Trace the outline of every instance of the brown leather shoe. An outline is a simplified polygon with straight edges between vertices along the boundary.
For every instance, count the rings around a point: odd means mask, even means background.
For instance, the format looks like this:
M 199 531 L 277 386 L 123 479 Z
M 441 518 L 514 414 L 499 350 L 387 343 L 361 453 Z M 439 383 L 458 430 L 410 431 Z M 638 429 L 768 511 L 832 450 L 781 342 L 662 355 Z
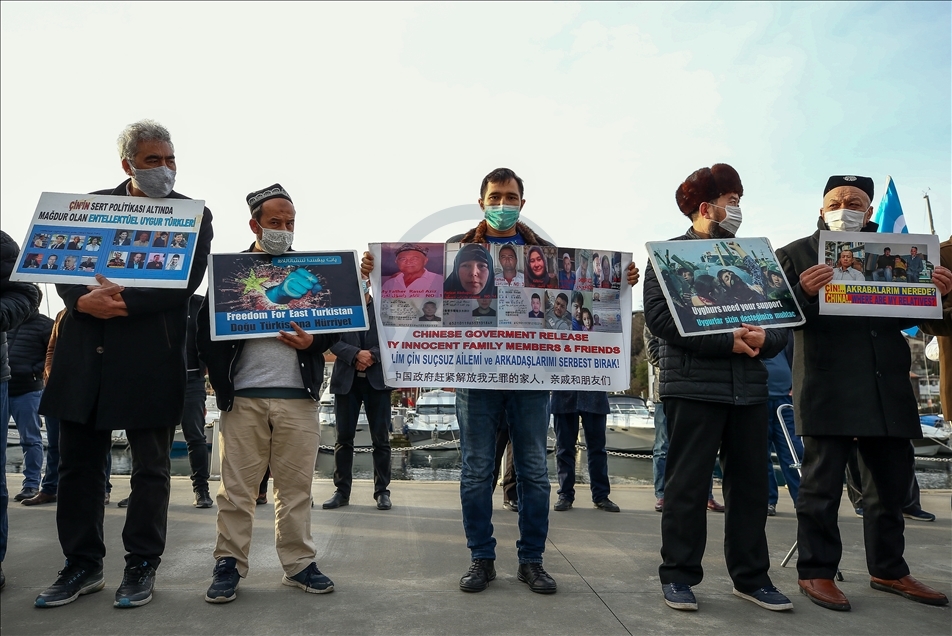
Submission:
M 814 603 L 822 607 L 838 611 L 847 611 L 851 610 L 851 606 L 847 598 L 837 587 L 832 579 L 802 579 L 797 582 L 801 591 Z
M 32 506 L 57 502 L 57 495 L 53 494 L 49 494 L 42 492 L 40 492 L 32 498 L 21 500 L 21 505 Z
M 725 506 L 716 501 L 712 496 L 707 503 L 707 510 L 714 512 L 722 513 L 725 512 Z
M 949 603 L 948 598 L 943 594 L 921 583 L 911 576 L 907 575 L 897 580 L 889 580 L 871 577 L 870 582 L 870 587 L 875 589 L 900 595 L 911 600 L 930 605 L 943 606 Z

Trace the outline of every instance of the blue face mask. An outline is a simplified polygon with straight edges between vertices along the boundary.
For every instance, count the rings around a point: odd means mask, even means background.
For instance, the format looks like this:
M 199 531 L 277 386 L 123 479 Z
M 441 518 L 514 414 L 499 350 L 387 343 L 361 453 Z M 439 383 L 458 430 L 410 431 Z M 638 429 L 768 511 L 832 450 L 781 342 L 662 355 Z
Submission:
M 519 217 L 520 211 L 519 206 L 499 205 L 485 206 L 484 211 L 484 217 L 488 224 L 494 229 L 498 231 L 505 231 L 511 229 L 516 223 Z

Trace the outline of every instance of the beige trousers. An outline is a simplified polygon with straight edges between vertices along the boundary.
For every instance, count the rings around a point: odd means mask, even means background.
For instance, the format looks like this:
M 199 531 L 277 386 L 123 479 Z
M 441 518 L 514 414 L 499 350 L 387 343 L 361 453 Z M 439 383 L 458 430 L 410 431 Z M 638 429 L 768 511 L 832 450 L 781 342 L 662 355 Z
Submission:
M 217 539 L 214 558 L 231 557 L 236 558 L 238 573 L 243 577 L 247 576 L 258 486 L 270 464 L 274 484 L 275 516 L 275 547 L 285 573 L 290 577 L 304 570 L 315 558 L 315 547 L 311 534 L 311 488 L 320 438 L 317 403 L 309 399 L 273 399 L 236 397 L 232 411 L 221 413 L 220 434 L 221 482 L 217 495 Z

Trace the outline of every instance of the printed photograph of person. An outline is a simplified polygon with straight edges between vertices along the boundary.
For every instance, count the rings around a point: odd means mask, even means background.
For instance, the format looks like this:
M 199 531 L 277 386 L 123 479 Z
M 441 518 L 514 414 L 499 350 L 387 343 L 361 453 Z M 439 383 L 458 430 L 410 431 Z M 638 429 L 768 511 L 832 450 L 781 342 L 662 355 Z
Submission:
M 528 314 L 528 318 L 544 318 L 544 314 L 541 309 L 542 307 L 542 302 L 541 297 L 538 293 L 534 292 L 531 296 L 531 310 Z
M 39 253 L 30 253 L 26 255 L 23 264 L 23 269 L 39 269 L 43 262 L 44 256 Z
M 550 291 L 545 291 L 546 311 L 544 321 L 544 327 L 549 329 L 558 330 L 572 330 L 572 320 L 568 310 L 569 300 L 566 292 Z
M 593 288 L 612 289 L 612 271 L 611 258 L 606 254 L 602 254 L 598 259 L 594 259 L 595 263 L 593 263 L 597 277 L 593 273 Z
M 154 240 L 151 246 L 158 248 L 163 248 L 168 247 L 169 233 L 164 231 L 162 232 L 157 232 Z
M 582 322 L 582 331 L 592 331 L 594 326 L 594 320 L 592 312 L 587 308 L 583 307 L 581 311 Z
M 438 298 L 442 296 L 443 286 L 443 244 L 403 243 L 401 244 L 382 244 L 381 249 L 382 268 L 381 273 L 381 298 Z
M 558 274 L 558 288 L 564 290 L 570 291 L 575 289 L 576 279 L 576 273 L 573 267 L 573 261 L 572 254 L 574 250 L 569 250 L 565 248 L 559 248 L 560 253 L 562 251 L 561 264 Z
M 164 268 L 164 254 L 160 253 L 151 253 L 149 256 L 149 260 L 146 267 L 147 269 L 151 269 L 160 270 Z
M 844 247 L 839 253 L 833 275 L 833 281 L 845 280 L 846 281 L 861 282 L 867 280 L 858 262 L 855 260 L 853 250 Z
M 436 302 L 432 301 L 426 301 L 422 307 L 422 314 L 417 320 L 421 322 L 441 322 L 441 318 L 438 314 L 438 307 Z
M 493 307 L 494 299 L 490 297 L 481 297 L 477 299 L 477 306 L 473 309 L 472 314 L 473 317 L 490 317 L 494 318 L 498 315 L 496 309 Z
M 85 248 L 86 251 L 99 251 L 102 241 L 102 237 L 97 235 L 98 236 L 90 236 L 87 241 Z
M 67 246 L 67 250 L 82 250 L 85 236 L 79 235 L 72 235 Z
M 592 255 L 590 250 L 584 249 L 580 249 L 576 251 L 576 262 L 577 268 L 575 274 L 575 284 L 574 289 L 578 291 L 591 291 L 593 287 L 593 282 Z
M 58 270 L 58 261 L 59 257 L 54 254 L 47 256 L 45 264 L 41 265 L 40 269 L 49 270 Z
M 119 230 L 116 234 L 113 240 L 113 245 L 118 246 L 131 246 L 131 238 L 132 233 L 128 230 Z
M 48 246 L 49 237 L 46 233 L 35 233 L 32 239 L 32 247 L 39 249 L 44 249 Z
M 151 232 L 145 231 L 138 231 L 135 236 L 136 237 L 132 244 L 133 246 L 142 247 L 148 247 L 150 244 Z
M 127 267 L 131 269 L 146 269 L 146 253 L 142 252 L 132 252 L 131 255 L 131 259 L 130 259 Z
M 780 300 L 788 297 L 792 297 L 792 292 L 786 284 L 778 265 L 771 265 L 763 270 L 764 294 L 768 300 Z
M 167 262 L 166 267 L 166 271 L 180 271 L 182 266 L 182 262 L 180 254 L 172 254 Z
M 125 268 L 128 256 L 128 252 L 124 252 L 114 251 L 111 257 L 107 263 L 107 268 Z
M 52 243 L 49 245 L 49 249 L 66 249 L 66 236 L 62 234 L 58 234 L 54 236 Z
M 583 330 L 611 333 L 619 333 L 623 330 L 620 322 L 611 319 L 612 316 L 620 315 L 620 290 L 603 290 L 594 292 L 593 291 L 591 305 L 586 302 L 582 310 L 582 318 Z M 586 325 L 585 311 L 590 309 L 592 326 L 589 330 Z M 607 316 L 607 320 L 602 319 Z
M 717 278 L 722 287 L 721 297 L 724 302 L 732 303 L 739 302 L 745 303 L 762 302 L 765 300 L 764 296 L 745 282 L 738 272 L 731 269 L 726 268 L 717 271 Z
M 168 246 L 174 249 L 186 249 L 188 242 L 187 235 L 181 232 L 177 232 L 173 234 L 172 243 Z
M 612 289 L 620 289 L 622 278 L 621 274 L 622 270 L 621 259 L 621 252 L 614 252 L 612 256 L 612 260 L 611 264 L 612 268 L 612 272 L 611 285 Z
M 91 272 L 95 270 L 97 265 L 98 257 L 96 256 L 84 256 L 81 262 L 79 267 L 80 271 L 87 272 Z
M 522 250 L 522 246 L 518 246 L 511 244 L 503 244 L 501 245 L 493 245 L 492 248 L 496 258 L 495 279 L 496 286 L 500 287 L 504 286 L 519 287 L 525 286 L 524 272 L 519 269 L 523 263 L 520 257 Z
M 555 271 L 551 264 L 556 254 L 553 248 L 537 246 L 529 246 L 525 248 L 526 254 L 524 273 L 524 283 L 526 287 L 542 289 L 549 288 L 557 288 L 558 283 Z
M 62 268 L 62 271 L 76 271 L 76 267 L 77 257 L 73 255 L 68 255 L 64 260 Z
M 482 296 L 495 297 L 496 293 L 494 269 L 492 255 L 485 245 L 476 243 L 469 243 L 460 245 L 454 256 L 452 247 L 446 251 L 447 264 L 453 257 L 452 271 L 446 279 L 444 285 L 444 298 L 477 298 Z
M 571 316 L 571 329 L 576 331 L 585 330 L 583 325 L 582 316 L 583 312 L 588 308 L 591 317 L 592 296 L 591 292 L 574 291 L 571 295 L 571 302 L 570 306 Z

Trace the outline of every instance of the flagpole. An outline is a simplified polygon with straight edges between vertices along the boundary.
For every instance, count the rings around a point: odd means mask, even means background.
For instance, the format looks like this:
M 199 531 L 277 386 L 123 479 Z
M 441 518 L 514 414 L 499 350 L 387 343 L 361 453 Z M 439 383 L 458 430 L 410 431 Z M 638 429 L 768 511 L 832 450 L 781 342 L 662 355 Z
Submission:
M 935 235 L 936 233 L 934 227 L 933 216 L 932 214 L 930 198 L 927 189 L 927 191 L 923 193 L 923 197 L 926 203 L 926 209 L 930 226 L 931 234 Z

